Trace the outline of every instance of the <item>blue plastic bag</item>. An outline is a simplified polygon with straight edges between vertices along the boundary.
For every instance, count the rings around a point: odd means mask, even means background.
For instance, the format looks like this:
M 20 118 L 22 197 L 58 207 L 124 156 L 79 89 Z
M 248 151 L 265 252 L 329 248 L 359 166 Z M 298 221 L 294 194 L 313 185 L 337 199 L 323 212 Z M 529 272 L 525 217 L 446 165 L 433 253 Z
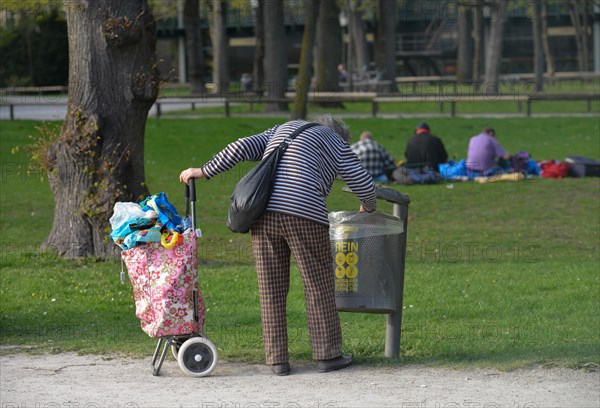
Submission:
M 526 173 L 527 175 L 531 175 L 540 176 L 541 174 L 541 168 L 537 162 L 533 159 L 529 158 L 526 169 Z
M 123 240 L 119 246 L 124 249 L 129 249 L 135 247 L 137 243 L 160 242 L 161 240 L 161 227 L 157 225 L 147 229 L 143 229 L 134 231 L 126 236 Z
M 123 223 L 116 229 L 111 232 L 110 237 L 123 249 L 128 249 L 135 246 L 135 242 L 133 245 L 129 246 L 123 244 L 128 237 L 134 233 L 139 231 L 148 229 L 154 225 L 154 221 L 152 219 L 141 217 L 130 219 L 128 221 Z M 159 239 L 160 242 L 160 236 Z
M 160 193 L 150 196 L 140 203 L 143 211 L 152 210 L 157 212 L 158 216 L 158 220 L 162 225 L 170 230 L 181 232 L 178 226 L 182 224 L 182 220 L 174 206 L 169 202 L 165 193 L 161 191 Z
M 453 160 L 450 160 L 446 163 L 439 164 L 439 173 L 444 179 L 453 180 L 458 178 L 467 176 L 467 172 L 465 160 L 463 159 L 458 162 L 454 162 Z

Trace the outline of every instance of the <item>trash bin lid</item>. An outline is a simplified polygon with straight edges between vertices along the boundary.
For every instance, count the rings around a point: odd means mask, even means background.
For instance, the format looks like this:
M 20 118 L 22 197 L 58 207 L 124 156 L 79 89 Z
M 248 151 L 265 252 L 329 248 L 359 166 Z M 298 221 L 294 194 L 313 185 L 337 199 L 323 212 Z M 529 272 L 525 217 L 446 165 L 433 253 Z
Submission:
M 328 217 L 330 224 L 330 239 L 334 240 L 341 239 L 355 239 L 383 235 L 394 235 L 404 233 L 403 221 L 398 217 L 391 215 L 376 212 L 372 213 L 352 211 L 341 211 L 339 212 L 331 212 Z

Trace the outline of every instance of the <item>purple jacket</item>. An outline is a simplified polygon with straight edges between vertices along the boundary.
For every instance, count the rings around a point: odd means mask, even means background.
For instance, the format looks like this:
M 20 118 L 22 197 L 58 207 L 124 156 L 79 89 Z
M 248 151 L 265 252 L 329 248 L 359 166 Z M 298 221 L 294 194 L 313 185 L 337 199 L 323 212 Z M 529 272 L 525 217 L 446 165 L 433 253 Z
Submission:
M 471 170 L 484 172 L 494 167 L 495 165 L 495 159 L 501 157 L 505 154 L 505 150 L 495 138 L 485 133 L 480 133 L 480 134 L 471 138 L 469 144 L 466 165 L 467 169 Z

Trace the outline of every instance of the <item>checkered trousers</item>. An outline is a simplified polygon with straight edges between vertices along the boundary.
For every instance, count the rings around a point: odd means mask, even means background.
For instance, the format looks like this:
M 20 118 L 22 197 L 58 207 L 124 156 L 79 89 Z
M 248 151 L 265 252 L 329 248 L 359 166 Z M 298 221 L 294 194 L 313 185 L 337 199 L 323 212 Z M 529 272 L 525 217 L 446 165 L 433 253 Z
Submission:
M 305 219 L 275 212 L 266 212 L 258 223 L 253 226 L 251 232 L 258 277 L 263 337 L 267 365 L 288 362 L 288 345 L 286 311 L 286 302 L 290 281 L 290 254 L 294 255 L 301 274 L 306 302 L 307 318 L 313 358 L 318 360 L 333 358 L 341 355 L 341 328 L 335 302 L 335 285 L 328 227 Z

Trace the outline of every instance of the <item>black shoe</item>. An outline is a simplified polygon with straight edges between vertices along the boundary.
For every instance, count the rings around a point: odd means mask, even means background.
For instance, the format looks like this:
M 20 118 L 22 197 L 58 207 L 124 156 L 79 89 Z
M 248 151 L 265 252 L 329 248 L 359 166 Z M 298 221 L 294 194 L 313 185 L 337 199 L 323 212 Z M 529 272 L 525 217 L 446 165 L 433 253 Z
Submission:
M 275 364 L 271 365 L 271 369 L 273 373 L 280 376 L 284 376 L 289 374 L 290 370 L 290 364 L 286 362 L 287 363 L 283 363 Z
M 341 369 L 345 368 L 351 365 L 352 361 L 352 356 L 340 356 L 338 357 L 326 360 L 319 360 L 317 367 L 317 372 L 323 373 Z

